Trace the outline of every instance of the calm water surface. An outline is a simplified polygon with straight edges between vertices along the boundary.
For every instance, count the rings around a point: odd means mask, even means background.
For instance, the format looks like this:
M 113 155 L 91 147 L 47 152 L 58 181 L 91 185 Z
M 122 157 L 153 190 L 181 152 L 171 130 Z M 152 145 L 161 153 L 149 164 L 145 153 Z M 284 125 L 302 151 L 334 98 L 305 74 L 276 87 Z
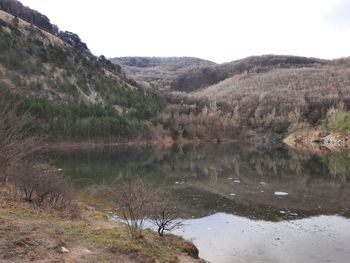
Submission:
M 316 154 L 296 152 L 281 146 L 256 148 L 250 145 L 226 144 L 177 147 L 166 150 L 159 148 L 125 149 L 107 149 L 85 152 L 52 153 L 49 158 L 74 180 L 77 190 L 81 196 L 101 209 L 111 209 L 104 195 L 104 188 L 131 179 L 136 175 L 140 176 L 155 187 L 167 190 L 175 201 L 182 205 L 185 227 L 174 232 L 194 242 L 200 251 L 200 256 L 214 263 L 249 262 L 284 262 L 299 263 L 328 262 L 345 263 L 350 262 L 350 153 L 323 153 Z

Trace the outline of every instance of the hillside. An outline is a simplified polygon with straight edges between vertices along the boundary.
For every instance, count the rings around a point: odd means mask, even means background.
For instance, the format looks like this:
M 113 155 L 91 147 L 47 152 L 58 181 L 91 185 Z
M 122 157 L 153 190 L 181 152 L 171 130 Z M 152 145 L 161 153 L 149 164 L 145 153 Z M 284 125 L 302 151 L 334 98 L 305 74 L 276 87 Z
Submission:
M 262 56 L 254 56 L 226 63 L 221 64 L 211 67 L 194 68 L 191 70 L 177 76 L 177 77 L 171 84 L 172 89 L 187 92 L 196 90 L 210 86 L 226 79 L 246 72 L 263 73 L 278 68 L 289 68 L 312 67 L 316 65 L 325 63 L 326 62 L 319 59 L 293 56 L 269 55 Z
M 350 108 L 349 85 L 350 64 L 348 59 L 330 61 L 313 58 L 275 55 L 255 56 L 222 64 L 191 57 L 124 57 L 108 60 L 103 56 L 95 57 L 75 33 L 60 31 L 57 26 L 51 24 L 47 17 L 22 5 L 16 1 L 2 0 L 0 4 L 0 19 L 0 47 L 4 52 L 0 52 L 0 87 L 23 100 L 20 110 L 25 111 L 30 110 L 36 120 L 35 128 L 53 137 L 82 139 L 89 138 L 113 141 L 118 140 L 122 137 L 168 139 L 171 135 L 172 141 L 193 140 L 214 140 L 231 139 L 250 131 L 271 132 L 283 134 L 303 127 L 314 126 L 324 118 L 328 109 L 342 105 L 346 111 Z
M 245 72 L 226 79 L 220 83 L 192 93 L 193 98 L 215 101 L 228 111 L 234 111 L 238 114 L 240 119 L 244 124 L 254 128 L 272 129 L 276 131 L 286 131 L 289 125 L 306 122 L 312 125 L 316 124 L 325 117 L 327 110 L 333 107 L 337 107 L 341 104 L 344 109 L 350 109 L 350 70 L 349 61 L 345 59 L 332 61 L 324 65 L 316 65 L 312 67 L 290 68 L 276 68 L 267 72 Z
M 171 84 L 175 81 L 178 76 L 185 74 L 190 71 L 194 69 L 211 67 L 216 65 L 215 63 L 210 61 L 204 60 L 198 58 L 186 57 L 119 57 L 110 59 L 113 63 L 120 64 L 129 76 L 135 79 L 139 83 L 143 86 L 148 88 L 153 87 L 160 89 L 165 88 L 169 88 Z
M 196 58 L 191 58 L 185 57 L 181 58 L 141 57 L 134 57 L 114 58 L 110 60 L 114 63 L 117 63 L 123 66 L 129 76 L 135 79 L 145 87 L 152 86 L 158 88 L 162 88 L 166 87 L 171 90 L 190 92 L 213 85 L 228 78 L 247 72 L 251 72 L 260 73 L 269 71 L 278 68 L 289 68 L 312 67 L 318 65 L 328 63 L 321 59 L 291 56 L 264 55 L 266 56 L 254 56 L 226 63 L 220 64 Z
M 154 94 L 149 94 L 134 86 L 135 82 L 127 78 L 119 66 L 111 63 L 102 56 L 94 57 L 82 43 L 76 34 L 59 31 L 55 25 L 49 26 L 49 21 L 46 17 L 35 11 L 23 6 L 18 1 L 0 1 L 0 27 L 0 86 L 2 93 L 6 92 L 12 99 L 21 101 L 21 110 L 30 111 L 37 121 L 35 126 L 45 133 L 56 136 L 75 137 L 105 137 L 112 138 L 146 132 L 147 128 L 144 121 L 152 116 L 158 111 L 159 107 Z M 66 34 L 71 35 L 71 39 L 63 38 Z M 9 10 L 11 14 L 2 10 Z M 14 12 L 20 16 L 13 16 Z

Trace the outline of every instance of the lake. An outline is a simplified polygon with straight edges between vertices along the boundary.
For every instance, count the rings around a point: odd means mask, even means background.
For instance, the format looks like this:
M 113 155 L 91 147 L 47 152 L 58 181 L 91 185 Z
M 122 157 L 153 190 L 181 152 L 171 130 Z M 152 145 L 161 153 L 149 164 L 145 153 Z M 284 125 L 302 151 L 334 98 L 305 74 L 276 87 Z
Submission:
M 305 263 L 328 262 L 345 263 L 350 261 L 350 153 L 318 153 L 298 152 L 283 146 L 257 146 L 246 144 L 202 144 L 166 149 L 152 147 L 116 149 L 112 147 L 90 151 L 79 151 L 49 154 L 49 159 L 71 177 L 80 196 L 101 210 L 113 212 L 105 195 L 104 187 L 115 185 L 138 176 L 156 188 L 162 188 L 169 192 L 175 202 L 181 205 L 185 226 L 173 232 L 192 241 L 199 249 L 201 257 L 214 263 L 269 262 Z

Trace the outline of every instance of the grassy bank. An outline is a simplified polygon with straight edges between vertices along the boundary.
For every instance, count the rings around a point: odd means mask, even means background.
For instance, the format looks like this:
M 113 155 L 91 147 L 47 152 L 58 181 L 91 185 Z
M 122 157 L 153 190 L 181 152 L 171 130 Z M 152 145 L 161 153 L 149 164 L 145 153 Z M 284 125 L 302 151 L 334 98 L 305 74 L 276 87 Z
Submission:
M 144 230 L 141 237 L 137 239 L 131 237 L 123 224 L 109 222 L 107 216 L 82 203 L 79 203 L 80 215 L 78 219 L 71 219 L 36 208 L 31 204 L 18 201 L 9 201 L 6 197 L 6 188 L 2 187 L 1 191 L 0 214 L 0 262 L 7 262 L 114 262 L 201 262 L 197 257 L 199 252 L 194 245 L 177 236 L 171 235 L 161 238 L 154 232 L 150 230 Z

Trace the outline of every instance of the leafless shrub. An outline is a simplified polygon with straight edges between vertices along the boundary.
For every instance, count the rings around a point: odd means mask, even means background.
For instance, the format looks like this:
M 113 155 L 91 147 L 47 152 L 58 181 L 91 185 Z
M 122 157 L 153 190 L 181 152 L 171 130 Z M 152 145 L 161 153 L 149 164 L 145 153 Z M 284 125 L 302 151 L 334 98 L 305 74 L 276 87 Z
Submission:
M 164 231 L 171 231 L 175 229 L 180 228 L 183 226 L 183 222 L 179 218 L 179 209 L 175 206 L 166 198 L 162 198 L 161 200 L 160 198 L 160 203 L 156 204 L 153 208 L 151 219 L 154 224 L 157 228 L 157 233 L 158 231 L 159 236 L 163 237 L 164 235 Z
M 177 140 L 182 138 L 187 139 L 191 139 L 210 140 L 231 139 L 237 136 L 239 124 L 239 117 L 236 112 L 232 113 L 223 112 L 216 103 L 211 103 L 210 105 L 201 107 L 196 105 L 167 105 L 163 112 L 158 115 L 157 121 L 172 132 L 173 139 Z
M 151 188 L 146 185 L 140 178 L 138 178 L 129 184 L 125 184 L 119 187 L 117 190 L 112 193 L 113 197 L 116 202 L 119 209 L 128 227 L 129 232 L 133 237 L 137 237 L 140 231 L 143 226 L 148 213 L 151 209 L 151 205 L 154 200 L 154 193 Z
M 7 172 L 8 168 L 15 165 L 29 155 L 40 148 L 40 139 L 32 133 L 30 126 L 32 120 L 28 113 L 20 114 L 18 113 L 19 103 L 9 97 L 5 91 L 1 91 L 0 94 L 0 172 L 3 179 L 7 180 L 8 176 Z
M 165 231 L 169 231 L 182 226 L 181 220 L 178 220 L 178 215 L 179 209 L 172 205 L 166 194 L 159 190 L 152 188 L 146 184 L 139 177 L 129 184 L 119 187 L 119 191 L 114 191 L 113 194 L 114 198 L 127 225 L 130 233 L 133 237 L 138 238 L 146 220 L 149 220 L 157 226 L 158 235 L 163 236 Z
M 77 206 L 74 200 L 73 190 L 68 180 L 54 168 L 49 166 L 32 167 L 32 164 L 25 164 L 22 168 L 14 170 L 14 173 L 11 177 L 11 182 L 23 198 L 24 201 L 32 203 L 39 207 L 47 209 L 53 209 L 74 216 L 76 215 L 76 211 Z

